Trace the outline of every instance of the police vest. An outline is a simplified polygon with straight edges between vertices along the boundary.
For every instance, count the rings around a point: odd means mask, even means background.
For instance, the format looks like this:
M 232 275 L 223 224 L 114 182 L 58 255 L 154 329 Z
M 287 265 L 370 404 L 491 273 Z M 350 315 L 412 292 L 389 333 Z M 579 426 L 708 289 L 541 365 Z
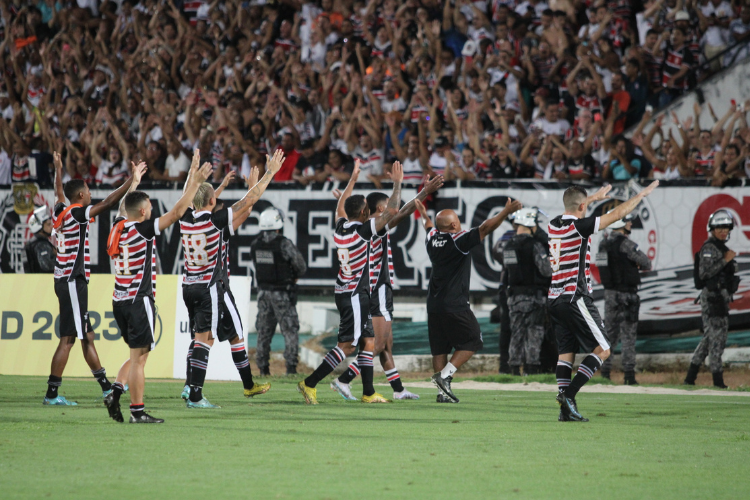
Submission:
M 719 273 L 713 277 L 705 281 L 699 278 L 700 257 L 705 246 L 710 243 L 717 247 L 724 255 L 730 250 L 724 242 L 714 238 L 711 238 L 704 243 L 699 252 L 695 254 L 694 261 L 694 281 L 696 289 L 701 289 L 706 288 L 710 291 L 718 291 L 725 288 L 731 295 L 737 291 L 740 279 L 736 274 L 738 266 L 736 261 L 733 260 L 725 265 Z
M 510 295 L 519 294 L 531 294 L 539 290 L 547 292 L 552 278 L 543 276 L 539 271 L 534 261 L 534 246 L 537 241 L 532 235 L 522 236 L 516 235 L 506 243 L 503 252 L 503 260 L 504 266 L 507 271 L 507 283 Z
M 641 282 L 638 267 L 621 249 L 624 237 L 614 236 L 614 232 L 609 237 L 604 239 L 600 248 L 603 251 L 597 254 L 597 266 L 599 270 L 600 280 L 605 289 L 627 292 L 636 292 L 638 286 Z
M 259 236 L 252 246 L 251 257 L 254 263 L 256 277 L 259 289 L 264 290 L 288 290 L 295 282 L 296 276 L 293 268 L 290 262 L 284 259 L 281 248 L 282 242 L 284 238 L 280 236 L 269 242 L 264 241 L 263 237 Z

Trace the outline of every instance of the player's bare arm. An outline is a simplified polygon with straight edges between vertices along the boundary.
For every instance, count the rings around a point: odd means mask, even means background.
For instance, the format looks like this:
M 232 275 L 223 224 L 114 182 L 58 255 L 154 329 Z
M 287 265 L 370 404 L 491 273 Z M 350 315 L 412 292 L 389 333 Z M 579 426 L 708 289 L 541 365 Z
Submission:
M 200 185 L 207 180 L 212 171 L 212 164 L 206 161 L 200 169 L 194 164 L 192 165 L 188 175 L 188 180 L 186 183 L 183 194 L 171 210 L 159 218 L 159 231 L 161 232 L 176 222 L 181 218 L 192 203 L 192 201 Z
M 126 182 L 118 188 L 110 193 L 105 199 L 95 205 L 92 206 L 89 213 L 92 218 L 97 216 L 115 206 L 125 195 L 129 190 L 135 177 L 131 175 Z
M 131 166 L 133 174 L 133 181 L 128 192 L 129 193 L 135 191 L 140 183 L 143 175 L 147 169 L 147 166 L 145 162 L 140 162 L 137 166 L 131 161 Z M 125 197 L 124 196 L 122 200 L 121 200 L 118 212 L 117 217 L 126 217 L 126 211 L 124 205 L 124 201 Z
M 424 202 L 425 199 L 431 194 L 435 192 L 441 187 L 443 186 L 444 180 L 443 176 L 439 175 L 430 180 L 429 175 L 428 176 L 424 188 L 419 192 L 415 198 L 411 200 L 402 207 L 394 218 L 389 223 L 389 227 L 395 227 L 405 218 L 411 215 L 417 209 L 416 201 Z
M 593 202 L 600 201 L 604 200 L 609 198 L 608 193 L 612 190 L 612 185 L 608 184 L 608 185 L 603 186 L 597 191 L 593 194 L 589 196 L 586 200 L 587 205 Z
M 496 230 L 509 215 L 523 208 L 522 203 L 518 200 L 511 201 L 509 197 L 505 204 L 506 205 L 500 213 L 482 223 L 479 227 L 479 235 L 482 240 L 489 234 Z
M 183 187 L 183 194 L 188 187 L 190 180 L 191 174 L 194 170 L 198 168 L 200 164 L 200 149 L 195 149 L 193 153 L 193 157 L 192 157 L 190 169 L 189 168 L 187 179 L 186 177 L 185 183 Z
M 337 218 L 346 218 L 346 213 L 344 208 L 346 200 L 351 196 L 355 184 L 356 184 L 360 171 L 360 163 L 359 159 L 355 160 L 354 168 L 348 183 L 344 191 L 338 196 L 338 200 L 336 212 Z
M 215 191 L 215 198 L 219 198 L 222 192 L 228 187 L 229 183 L 233 181 L 236 175 L 235 170 L 230 170 L 225 176 L 220 185 Z M 248 185 L 254 185 L 253 183 Z M 257 183 L 257 178 L 256 181 Z
M 233 220 L 232 222 L 234 232 L 246 221 L 250 214 L 252 209 L 252 205 L 250 205 L 248 209 L 243 211 L 243 214 L 239 215 L 233 214 Z M 260 172 L 259 167 L 256 166 L 251 169 L 250 174 L 245 180 L 248 186 L 254 186 L 258 183 L 259 173 Z M 218 193 L 216 196 L 218 197 Z
M 600 230 L 621 219 L 634 210 L 639 205 L 643 198 L 649 195 L 659 185 L 659 181 L 656 180 L 643 190 L 625 202 L 617 206 L 615 209 L 608 213 L 601 216 L 599 226 Z
M 55 172 L 55 183 L 56 203 L 60 203 L 65 204 L 65 197 L 63 187 L 63 165 L 60 153 L 59 154 L 56 150 L 53 154 L 53 160 Z
M 422 224 L 426 231 L 428 231 L 435 226 L 434 225 L 427 213 L 424 205 L 420 199 L 415 200 L 416 209 L 420 214 L 420 220 Z
M 403 168 L 400 162 L 396 161 L 393 165 L 391 173 L 391 176 L 393 180 L 393 190 L 383 214 L 375 220 L 375 230 L 379 231 L 385 227 L 397 214 L 401 199 L 401 184 L 403 180 Z
M 266 171 L 263 177 L 248 191 L 244 197 L 232 206 L 233 216 L 233 224 L 235 229 L 240 225 L 235 223 L 238 219 L 244 215 L 247 219 L 246 212 L 249 213 L 252 207 L 260 198 L 275 175 L 281 168 L 285 158 L 281 149 L 277 149 L 271 158 L 267 155 Z

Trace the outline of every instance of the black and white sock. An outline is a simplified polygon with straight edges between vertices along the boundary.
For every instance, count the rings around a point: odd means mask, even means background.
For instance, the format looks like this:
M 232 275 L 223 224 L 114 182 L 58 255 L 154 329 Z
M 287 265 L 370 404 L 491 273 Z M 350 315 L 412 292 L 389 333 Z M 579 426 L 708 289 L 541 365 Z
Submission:
M 556 375 L 558 387 L 558 392 L 564 392 L 570 384 L 572 375 L 572 363 L 564 361 L 558 360 L 556 370 Z
M 338 377 L 338 380 L 343 383 L 349 384 L 353 381 L 356 376 L 360 374 L 359 366 L 357 360 L 353 361 L 342 375 Z
M 142 403 L 138 404 L 131 404 L 130 407 L 130 411 L 132 416 L 136 418 L 142 416 L 145 410 L 145 405 Z
M 62 378 L 52 375 L 50 375 L 48 379 L 48 387 L 46 395 L 46 398 L 51 399 L 55 399 L 58 395 L 58 390 L 62 382 Z
M 342 349 L 337 346 L 328 352 L 324 360 L 314 372 L 310 376 L 306 378 L 304 382 L 307 387 L 314 388 L 319 382 L 333 371 L 346 357 Z
M 186 361 L 186 376 L 185 385 L 188 386 L 190 385 L 191 361 L 191 359 L 195 343 L 195 340 L 192 340 L 189 347 L 187 354 Z
M 124 385 L 118 382 L 115 382 L 112 386 L 113 393 L 113 397 L 116 402 L 119 402 L 121 396 L 124 392 Z
M 209 345 L 196 340 L 191 358 L 190 401 L 197 402 L 203 398 L 202 394 L 202 390 L 205 380 L 210 349 Z
M 244 389 L 251 389 L 254 385 L 252 374 L 244 342 L 231 345 L 231 351 L 233 360 L 242 380 Z
M 397 369 L 395 368 L 385 372 L 386 377 L 392 388 L 394 392 L 403 392 L 404 388 Z
M 568 398 L 574 398 L 581 388 L 593 377 L 595 373 L 602 365 L 602 361 L 596 354 L 589 354 L 583 361 L 578 368 L 577 373 L 568 387 L 566 388 L 565 393 Z
M 363 388 L 363 395 L 370 396 L 375 393 L 373 381 L 374 377 L 373 352 L 361 351 L 358 357 L 358 362 L 361 372 Z
M 101 369 L 91 371 L 93 375 L 102 388 L 102 391 L 107 391 L 111 389 L 112 384 L 108 380 L 106 376 L 106 371 L 104 367 L 100 368 Z

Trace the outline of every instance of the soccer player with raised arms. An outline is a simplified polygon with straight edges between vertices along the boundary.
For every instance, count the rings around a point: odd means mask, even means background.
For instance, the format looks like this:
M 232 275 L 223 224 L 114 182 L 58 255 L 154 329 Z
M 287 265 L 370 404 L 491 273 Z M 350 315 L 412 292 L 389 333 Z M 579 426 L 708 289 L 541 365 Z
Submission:
M 588 421 L 578 411 L 575 397 L 584 384 L 592 377 L 610 355 L 610 345 L 603 322 L 591 296 L 592 288 L 590 272 L 590 236 L 620 220 L 636 208 L 658 185 L 660 181 L 655 181 L 646 188 L 608 213 L 601 216 L 585 216 L 590 203 L 607 199 L 612 186 L 605 186 L 589 197 L 583 187 L 575 185 L 566 189 L 563 196 L 565 213 L 551 220 L 548 225 L 550 260 L 553 273 L 548 296 L 549 309 L 554 325 L 559 355 L 556 373 L 559 389 L 557 399 L 561 409 L 558 419 L 562 421 Z M 573 362 L 576 354 L 581 348 L 588 354 L 579 367 L 576 376 L 571 381 Z

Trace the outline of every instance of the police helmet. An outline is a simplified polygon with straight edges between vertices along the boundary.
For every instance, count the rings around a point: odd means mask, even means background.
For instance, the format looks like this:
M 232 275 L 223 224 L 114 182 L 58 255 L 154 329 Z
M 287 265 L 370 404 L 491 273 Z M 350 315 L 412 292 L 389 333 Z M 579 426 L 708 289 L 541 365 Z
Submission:
M 45 206 L 35 208 L 32 216 L 30 217 L 29 222 L 30 229 L 32 233 L 36 233 L 42 230 L 44 222 L 51 218 L 47 207 Z
M 259 227 L 261 231 L 270 230 L 278 230 L 283 228 L 284 222 L 284 218 L 282 212 L 276 208 L 270 207 L 262 212 L 259 219 Z
M 626 216 L 619 220 L 614 222 L 615 223 L 610 224 L 609 228 L 614 229 L 620 229 L 625 228 L 627 223 L 635 220 L 635 216 L 632 212 L 626 215 Z M 611 213 L 614 209 L 607 212 Z
M 537 226 L 537 222 L 538 210 L 535 208 L 522 208 L 513 214 L 513 224 L 517 224 L 523 226 L 531 228 Z
M 720 228 L 728 228 L 730 231 L 734 229 L 734 218 L 728 210 L 724 209 L 720 209 L 713 213 L 709 218 L 707 226 L 707 231 L 709 232 L 715 229 Z

